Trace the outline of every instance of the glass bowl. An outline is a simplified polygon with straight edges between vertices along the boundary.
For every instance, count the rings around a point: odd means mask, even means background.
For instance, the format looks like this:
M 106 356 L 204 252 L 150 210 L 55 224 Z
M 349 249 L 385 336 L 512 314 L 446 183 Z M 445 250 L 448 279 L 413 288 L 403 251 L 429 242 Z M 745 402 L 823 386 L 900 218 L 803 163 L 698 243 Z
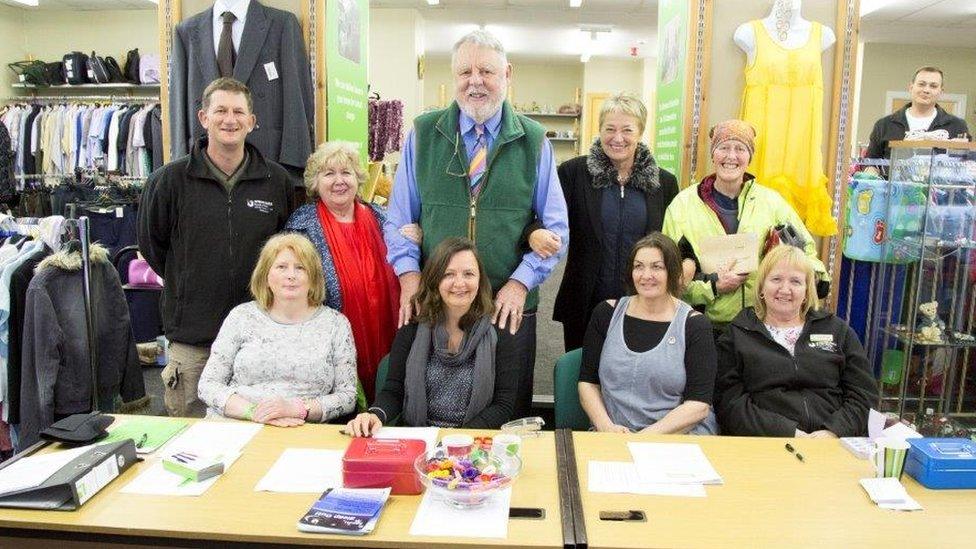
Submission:
M 423 485 L 436 496 L 450 505 L 459 508 L 468 508 L 480 506 L 490 499 L 495 493 L 510 486 L 519 475 L 522 465 L 521 459 L 516 456 L 498 456 L 477 448 L 463 456 L 449 455 L 445 448 L 439 447 L 417 457 L 414 463 L 415 472 Z M 431 464 L 442 465 L 450 459 L 451 469 L 440 469 L 448 471 L 448 477 L 432 477 L 428 474 Z M 482 476 L 475 477 L 473 472 L 464 473 L 465 469 L 479 472 L 494 472 L 493 478 L 489 479 Z

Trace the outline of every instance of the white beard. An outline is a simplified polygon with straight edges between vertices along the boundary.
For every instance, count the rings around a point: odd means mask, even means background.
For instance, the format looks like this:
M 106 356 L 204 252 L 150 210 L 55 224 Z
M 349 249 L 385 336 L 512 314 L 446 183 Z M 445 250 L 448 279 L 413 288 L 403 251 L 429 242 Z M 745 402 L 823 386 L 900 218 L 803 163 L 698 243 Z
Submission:
M 472 108 L 469 104 L 458 101 L 459 106 L 462 112 L 472 119 L 478 124 L 482 124 L 497 113 L 501 108 L 504 98 L 501 98 L 498 102 L 485 105 L 484 107 L 478 108 Z

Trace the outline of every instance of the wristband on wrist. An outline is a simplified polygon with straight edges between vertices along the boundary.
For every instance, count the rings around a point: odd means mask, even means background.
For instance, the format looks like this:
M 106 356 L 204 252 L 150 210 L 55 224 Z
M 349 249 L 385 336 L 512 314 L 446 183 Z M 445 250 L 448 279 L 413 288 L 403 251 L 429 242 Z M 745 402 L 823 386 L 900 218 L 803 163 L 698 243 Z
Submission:
M 257 403 L 252 403 L 246 407 L 242 416 L 244 420 L 253 421 L 253 416 L 255 411 L 257 407 Z
M 299 399 L 300 404 L 304 410 L 302 417 L 302 421 L 307 421 L 310 413 L 310 406 L 309 401 L 303 398 Z

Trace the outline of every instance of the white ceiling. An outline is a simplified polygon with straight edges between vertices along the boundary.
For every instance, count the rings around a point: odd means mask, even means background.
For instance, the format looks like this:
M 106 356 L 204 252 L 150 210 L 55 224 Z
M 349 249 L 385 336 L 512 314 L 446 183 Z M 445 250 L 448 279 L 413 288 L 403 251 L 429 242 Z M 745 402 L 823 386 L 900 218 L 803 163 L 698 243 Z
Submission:
M 157 10 L 157 4 L 148 0 L 38 0 L 39 5 L 35 7 L 30 7 L 11 0 L 0 0 L 2 4 L 33 10 L 58 10 L 62 11 L 75 10 L 93 11 L 98 10 Z
M 584 36 L 577 30 L 580 23 L 613 25 L 614 29 L 609 35 L 601 33 L 594 49 L 595 57 L 628 57 L 630 46 L 638 46 L 640 57 L 653 56 L 656 49 L 656 24 L 657 0 L 584 0 L 580 9 L 568 8 L 568 0 L 441 0 L 440 6 L 429 6 L 425 0 L 369 0 L 372 8 L 416 8 L 425 21 L 426 43 L 431 56 L 446 55 L 457 38 L 479 25 L 485 25 L 500 37 L 514 56 L 544 58 L 556 61 L 578 60 Z M 860 0 L 862 10 L 874 9 L 863 17 L 860 30 L 863 41 L 976 47 L 976 0 Z M 149 0 L 39 0 L 40 7 L 26 7 L 11 0 L 0 0 L 2 4 L 34 10 L 58 10 L 155 9 L 156 5 Z M 715 0 L 725 2 L 742 0 Z
M 865 8 L 878 8 L 863 16 L 861 26 L 861 34 L 864 42 L 908 43 L 941 46 L 976 47 L 976 0 L 861 0 L 863 14 Z
M 612 32 L 599 34 L 592 51 L 593 58 L 613 57 L 622 59 L 631 57 L 630 47 L 638 47 L 637 57 L 655 56 L 656 42 L 657 0 L 583 0 L 582 8 L 568 8 L 568 0 L 442 0 L 438 6 L 429 6 L 425 0 L 370 0 L 370 8 L 416 8 L 424 21 L 426 52 L 435 57 L 448 55 L 455 41 L 468 32 L 483 25 L 503 42 L 510 56 L 519 59 L 545 60 L 555 62 L 578 62 L 587 36 L 579 30 L 581 24 L 612 25 Z

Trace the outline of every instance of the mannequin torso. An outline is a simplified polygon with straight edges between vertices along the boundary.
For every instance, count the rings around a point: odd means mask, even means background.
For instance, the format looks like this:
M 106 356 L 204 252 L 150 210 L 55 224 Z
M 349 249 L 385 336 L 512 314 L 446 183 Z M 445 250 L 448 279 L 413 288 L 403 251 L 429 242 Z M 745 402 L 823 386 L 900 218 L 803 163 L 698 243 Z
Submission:
M 771 13 L 766 18 L 762 19 L 762 24 L 774 42 L 787 49 L 797 49 L 806 44 L 809 39 L 812 26 L 811 22 L 802 18 L 800 12 L 801 0 L 776 0 Z M 747 63 L 751 65 L 755 59 L 756 47 L 756 38 L 754 29 L 750 22 L 746 22 L 738 27 L 734 33 L 733 39 L 737 46 L 747 54 Z M 834 32 L 828 26 L 822 26 L 821 39 L 821 52 L 832 46 L 836 40 Z

